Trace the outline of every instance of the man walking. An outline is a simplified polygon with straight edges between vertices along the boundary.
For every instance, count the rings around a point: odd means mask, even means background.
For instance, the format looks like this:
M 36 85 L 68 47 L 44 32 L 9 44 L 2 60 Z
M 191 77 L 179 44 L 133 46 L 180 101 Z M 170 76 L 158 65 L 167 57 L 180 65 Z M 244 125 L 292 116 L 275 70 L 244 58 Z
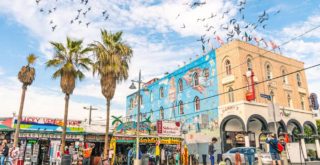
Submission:
M 217 141 L 217 138 L 214 137 L 213 136 L 212 141 L 209 146 L 208 152 L 211 163 L 211 165 L 214 165 L 215 159 L 214 158 L 214 154 L 216 150 L 215 149 L 214 145 Z
M 278 164 L 279 165 L 281 165 L 281 161 L 280 156 L 278 152 L 278 141 L 274 134 L 272 134 L 268 136 L 266 140 L 266 143 L 270 144 L 269 145 L 269 149 L 271 156 L 273 164 L 274 165 L 276 165 L 276 160 Z

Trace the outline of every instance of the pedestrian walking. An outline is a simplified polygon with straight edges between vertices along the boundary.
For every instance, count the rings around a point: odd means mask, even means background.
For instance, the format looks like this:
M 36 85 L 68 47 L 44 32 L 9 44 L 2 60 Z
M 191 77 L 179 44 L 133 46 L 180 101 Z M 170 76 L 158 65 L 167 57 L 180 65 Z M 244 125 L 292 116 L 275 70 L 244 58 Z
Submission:
M 278 152 L 278 140 L 275 136 L 274 134 L 270 134 L 270 136 L 269 134 L 266 140 L 266 143 L 270 144 L 269 145 L 269 149 L 271 156 L 273 165 L 277 165 L 276 164 L 277 161 L 278 165 L 281 165 L 281 161 L 280 156 Z
M 216 152 L 214 144 L 217 142 L 217 138 L 213 137 L 211 142 L 209 146 L 208 152 L 211 163 L 211 165 L 214 165 L 215 160 L 214 156 L 215 150 Z
M 82 164 L 85 165 L 90 165 L 90 159 L 92 151 L 94 146 L 89 145 L 91 144 L 86 144 L 85 147 L 85 149 L 83 149 L 83 159 Z
M 176 152 L 175 155 L 175 165 L 180 165 L 180 156 L 179 152 Z
M 3 165 L 4 165 L 4 160 L 5 162 L 6 157 L 8 157 L 9 147 L 8 149 L 7 141 L 5 140 L 3 140 L 0 146 L 0 164 Z
M 237 151 L 235 155 L 235 165 L 241 165 L 242 164 L 241 160 L 241 156 L 239 151 Z
M 19 151 L 19 146 L 18 148 L 19 145 L 16 147 L 11 148 L 9 154 L 11 162 L 12 165 L 18 165 Z
M 254 158 L 255 152 L 253 148 L 249 148 L 248 150 L 247 148 L 245 155 L 248 161 L 248 163 L 249 165 L 253 165 L 254 161 Z

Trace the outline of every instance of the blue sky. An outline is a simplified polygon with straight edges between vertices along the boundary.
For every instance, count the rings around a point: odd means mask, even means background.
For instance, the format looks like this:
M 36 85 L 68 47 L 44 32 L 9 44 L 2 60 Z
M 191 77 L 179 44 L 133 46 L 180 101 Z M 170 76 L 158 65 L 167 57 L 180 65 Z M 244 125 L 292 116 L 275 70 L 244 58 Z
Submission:
M 142 69 L 143 79 L 146 81 L 154 77 L 161 77 L 166 72 L 171 72 L 181 66 L 191 58 L 195 58 L 197 54 L 201 54 L 201 43 L 196 41 L 201 35 L 206 34 L 210 36 L 213 46 L 219 46 L 214 40 L 212 32 L 207 32 L 204 27 L 206 24 L 218 27 L 233 18 L 242 18 L 236 6 L 241 1 L 206 0 L 206 5 L 195 8 L 191 8 L 183 4 L 197 1 L 187 0 L 144 1 L 112 0 L 90 0 L 86 6 L 80 3 L 80 0 L 67 1 L 43 0 L 37 5 L 35 1 L 11 0 L 13 1 L 0 1 L 0 58 L 0 116 L 9 116 L 14 112 L 18 111 L 21 90 L 21 86 L 16 77 L 20 67 L 26 63 L 25 58 L 29 53 L 35 53 L 39 58 L 36 65 L 37 75 L 34 83 L 28 90 L 24 114 L 32 116 L 41 116 L 62 118 L 64 100 L 59 85 L 59 80 L 51 80 L 53 70 L 44 68 L 44 64 L 53 54 L 49 41 L 65 42 L 66 35 L 78 39 L 83 39 L 86 44 L 100 39 L 99 34 L 101 28 L 113 31 L 124 30 L 124 40 L 133 47 L 134 54 L 130 68 L 130 75 L 129 80 L 137 78 L 138 70 Z M 252 35 L 272 40 L 280 44 L 299 34 L 316 26 L 320 25 L 320 2 L 316 0 L 247 0 L 244 11 L 245 19 L 241 23 L 255 22 L 265 9 L 270 16 L 265 29 L 259 27 L 251 32 Z M 94 119 L 104 116 L 105 101 L 101 93 L 98 79 L 88 72 L 86 81 L 79 82 L 71 98 L 70 109 L 70 118 L 77 119 L 87 118 L 87 112 L 81 108 L 90 104 L 100 109 L 93 115 Z M 317 54 L 320 50 L 320 30 L 318 29 L 305 36 L 289 43 L 281 48 L 283 54 L 304 61 L 306 67 L 320 62 L 320 59 Z M 132 92 L 128 88 L 130 80 L 118 85 L 115 97 L 112 103 L 112 114 L 124 114 L 126 96 Z M 320 69 L 316 68 L 307 72 L 307 76 L 309 83 L 309 91 L 320 94 L 320 77 L 317 73 Z M 70 24 L 70 20 L 74 18 L 78 9 L 86 10 L 89 6 L 92 8 L 86 17 L 80 16 L 82 22 L 90 22 L 88 28 L 82 24 Z M 200 18 L 209 17 L 213 13 L 218 13 L 217 18 L 202 22 L 196 20 Z M 105 9 L 111 17 L 106 22 L 100 13 Z M 225 39 L 226 32 L 218 30 L 217 34 Z M 231 11 L 221 20 L 221 12 L 229 10 Z M 51 26 L 57 25 L 56 31 L 52 32 Z M 57 7 L 55 12 L 48 14 L 48 10 L 52 10 Z M 46 14 L 39 11 L 42 7 Z M 274 13 L 280 9 L 279 15 Z M 53 19 L 53 24 L 48 23 Z M 180 28 L 185 24 L 186 28 Z

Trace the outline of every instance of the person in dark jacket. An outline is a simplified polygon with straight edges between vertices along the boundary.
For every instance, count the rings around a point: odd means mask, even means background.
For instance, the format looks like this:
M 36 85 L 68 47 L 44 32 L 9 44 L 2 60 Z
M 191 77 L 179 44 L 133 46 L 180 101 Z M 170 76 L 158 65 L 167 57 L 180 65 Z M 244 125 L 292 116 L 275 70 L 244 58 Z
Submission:
M 269 134 L 266 140 L 266 143 L 270 144 L 269 145 L 269 149 L 271 156 L 273 164 L 274 165 L 276 165 L 276 160 L 278 164 L 279 165 L 281 165 L 281 161 L 280 156 L 277 149 L 278 141 L 278 139 L 274 136 L 276 135 L 272 134 L 270 136 Z
M 0 152 L 1 153 L 0 158 L 0 163 L 1 165 L 4 164 L 5 158 L 8 157 L 9 149 L 8 144 L 7 146 L 7 141 L 5 140 L 3 140 L 0 147 L 1 151 Z
M 213 136 L 212 141 L 209 146 L 208 152 L 211 163 L 211 165 L 214 165 L 215 159 L 214 158 L 214 154 L 216 150 L 215 149 L 214 145 L 217 141 L 217 138 L 214 137 Z

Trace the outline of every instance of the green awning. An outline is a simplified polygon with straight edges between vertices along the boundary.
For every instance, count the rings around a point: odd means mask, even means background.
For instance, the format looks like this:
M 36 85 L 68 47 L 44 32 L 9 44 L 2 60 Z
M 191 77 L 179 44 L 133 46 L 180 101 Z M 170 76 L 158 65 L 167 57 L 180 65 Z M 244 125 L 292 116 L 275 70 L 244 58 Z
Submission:
M 8 130 L 6 129 L 11 129 L 11 128 L 5 125 L 1 125 L 0 123 L 0 130 L 3 129 Z

